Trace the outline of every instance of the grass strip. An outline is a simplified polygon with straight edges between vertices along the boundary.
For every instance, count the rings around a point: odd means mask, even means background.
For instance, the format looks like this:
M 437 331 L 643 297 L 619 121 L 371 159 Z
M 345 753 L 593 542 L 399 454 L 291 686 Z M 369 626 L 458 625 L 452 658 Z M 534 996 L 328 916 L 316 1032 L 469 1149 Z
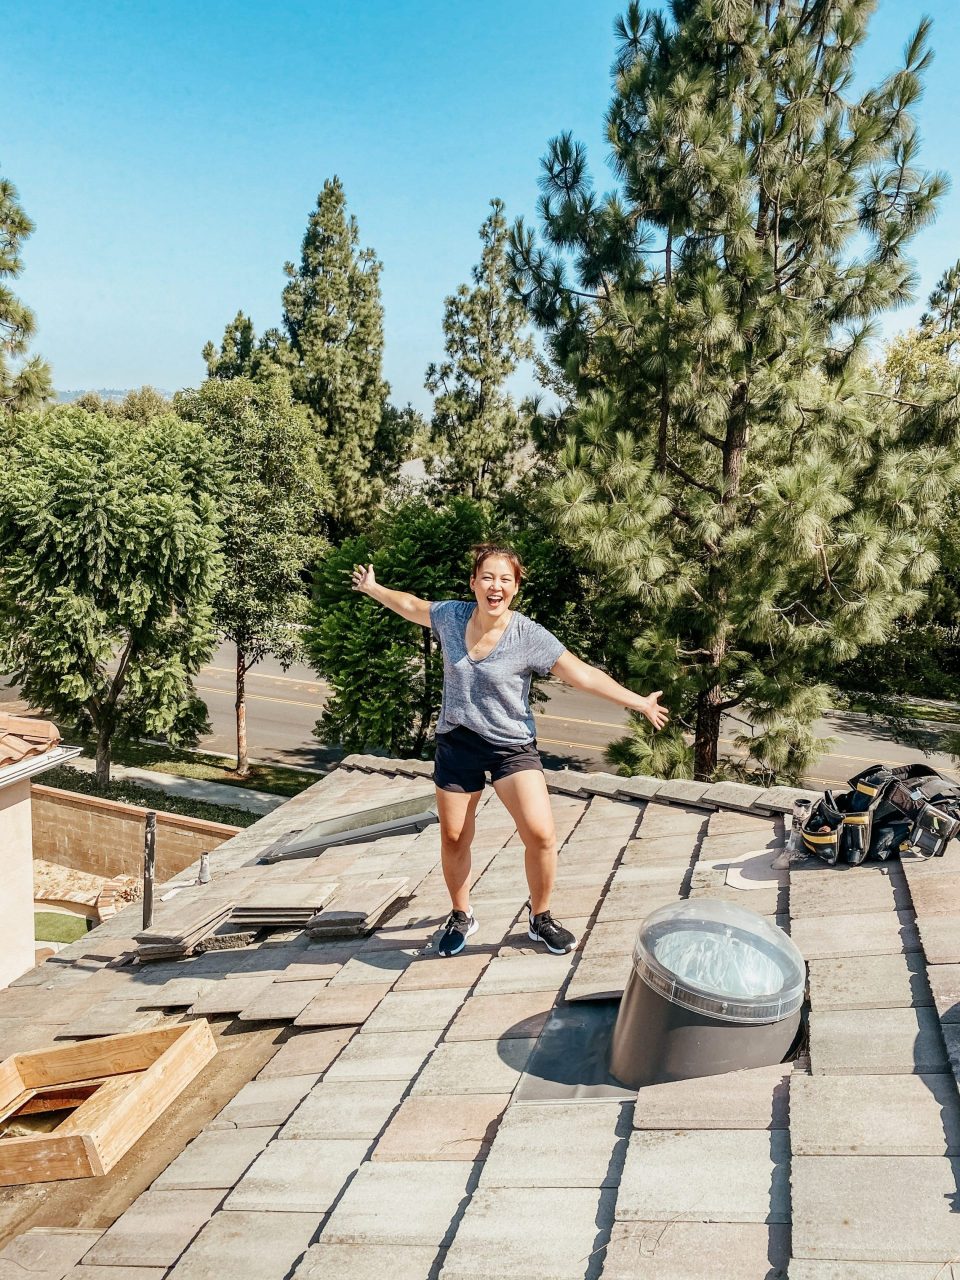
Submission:
M 121 802 L 157 811 L 181 815 L 238 827 L 248 827 L 258 820 L 259 815 L 237 808 L 219 805 L 174 795 L 138 785 L 125 779 L 113 781 L 105 786 L 101 785 L 93 774 L 63 765 L 45 772 L 40 780 L 45 785 L 73 792 Z
M 260 791 L 285 797 L 295 796 L 318 781 L 318 774 L 288 766 L 269 764 L 251 764 L 249 774 L 241 779 L 234 770 L 235 758 L 211 753 L 196 752 L 143 741 L 114 743 L 111 754 L 113 763 L 160 772 L 184 778 L 215 782 L 243 789 Z M 83 754 L 91 758 L 95 756 L 95 748 L 90 742 L 80 742 Z M 329 767 L 335 766 L 342 753 L 330 751 Z M 63 736 L 70 742 L 71 734 L 65 731 Z M 78 740 L 75 732 L 71 740 Z
M 72 943 L 84 937 L 88 931 L 87 920 L 72 914 L 44 911 L 34 912 L 35 920 L 35 941 L 42 942 Z

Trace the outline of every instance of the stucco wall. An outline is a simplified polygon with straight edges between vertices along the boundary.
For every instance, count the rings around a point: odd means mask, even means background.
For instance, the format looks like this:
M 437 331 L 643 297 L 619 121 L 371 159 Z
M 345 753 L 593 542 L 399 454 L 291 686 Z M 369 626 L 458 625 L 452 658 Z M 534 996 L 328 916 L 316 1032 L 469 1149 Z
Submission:
M 120 875 L 139 876 L 142 872 L 146 810 L 138 807 L 35 784 L 33 788 L 33 851 L 35 857 L 108 878 Z M 160 883 L 173 877 L 197 859 L 202 852 L 212 850 L 238 832 L 239 828 L 158 811 L 156 880 Z
M 33 879 L 31 845 L 31 789 L 29 779 L 0 788 L 0 988 L 34 966 Z

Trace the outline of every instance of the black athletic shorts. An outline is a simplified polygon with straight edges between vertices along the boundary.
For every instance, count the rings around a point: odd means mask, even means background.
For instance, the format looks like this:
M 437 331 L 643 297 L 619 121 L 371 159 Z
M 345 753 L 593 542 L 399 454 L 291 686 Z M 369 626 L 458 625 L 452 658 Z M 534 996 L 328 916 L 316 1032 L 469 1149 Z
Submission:
M 464 793 L 482 791 L 485 785 L 485 776 L 488 771 L 492 783 L 514 773 L 526 770 L 543 770 L 535 739 L 525 744 L 497 744 L 490 742 L 466 727 L 458 726 L 452 730 L 436 734 L 436 746 L 434 780 L 437 787 L 447 791 Z

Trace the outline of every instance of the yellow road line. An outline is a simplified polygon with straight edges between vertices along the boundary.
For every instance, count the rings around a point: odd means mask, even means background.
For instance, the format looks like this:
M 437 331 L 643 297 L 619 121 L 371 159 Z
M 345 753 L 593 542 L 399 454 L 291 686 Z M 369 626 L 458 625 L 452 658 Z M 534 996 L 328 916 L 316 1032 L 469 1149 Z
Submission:
M 624 733 L 628 730 L 628 725 L 559 716 L 541 712 L 534 712 L 537 719 L 561 721 L 594 726 L 601 728 L 612 728 Z M 281 704 L 298 706 L 313 710 L 322 710 L 322 704 L 253 693 L 247 693 L 247 700 L 265 701 Z M 903 764 L 901 760 L 881 758 L 875 756 L 867 757 L 837 753 L 830 753 L 824 758 L 834 760 L 847 760 L 859 763 L 880 763 L 892 765 Z M 537 736 L 540 742 L 597 752 L 601 752 L 606 743 L 590 743 L 541 737 Z M 197 686 L 198 691 L 231 696 L 234 690 L 205 686 Z M 286 677 L 264 676 L 260 678 L 303 684 L 307 682 L 299 682 Z M 810 781 L 828 783 L 834 783 L 838 780 L 813 777 Z M 210 667 L 204 669 L 234 674 L 230 669 Z M 730 746 L 735 745 L 732 739 L 720 738 L 720 743 Z M 314 688 L 321 689 L 318 684 Z
M 584 749 L 595 752 L 602 752 L 604 744 L 587 744 L 541 737 L 538 734 L 537 743 L 547 743 L 551 745 L 559 745 Z
M 248 678 L 253 678 L 288 683 L 293 683 L 302 687 L 320 690 L 325 690 L 326 686 L 321 683 L 298 679 L 291 677 L 272 675 L 251 670 L 247 674 Z M 217 666 L 209 665 L 201 670 L 227 674 L 235 678 L 236 674 L 234 668 L 221 668 Z
M 630 727 L 626 722 L 618 723 L 590 720 L 568 716 L 561 716 L 535 710 L 534 714 L 537 718 L 550 720 L 565 721 L 572 723 L 615 729 L 625 733 Z
M 246 697 L 248 701 L 253 700 L 264 701 L 294 705 L 318 711 L 323 709 L 323 705 L 319 703 L 310 703 L 297 700 L 258 694 L 248 693 Z M 226 696 L 233 696 L 233 690 L 201 686 L 197 686 L 197 691 L 219 694 Z

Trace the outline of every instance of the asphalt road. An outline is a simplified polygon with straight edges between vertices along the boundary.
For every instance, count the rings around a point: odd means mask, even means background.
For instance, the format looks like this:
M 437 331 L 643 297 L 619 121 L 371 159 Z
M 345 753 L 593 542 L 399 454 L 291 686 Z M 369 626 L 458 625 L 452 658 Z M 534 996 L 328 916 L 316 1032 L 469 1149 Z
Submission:
M 308 667 L 293 667 L 284 672 L 278 663 L 268 659 L 247 674 L 247 725 L 251 757 L 283 764 L 322 768 L 331 756 L 311 735 L 321 711 L 328 686 Z M 553 681 L 546 686 L 549 699 L 535 710 L 539 744 L 546 763 L 586 769 L 604 769 L 603 746 L 622 734 L 628 718 L 617 706 Z M 865 716 L 851 712 L 833 712 L 816 726 L 817 734 L 837 739 L 829 754 L 821 757 L 808 780 L 813 787 L 841 784 L 872 762 L 903 763 L 918 759 L 917 749 L 902 744 L 870 724 Z M 234 672 L 232 647 L 224 644 L 201 674 L 197 688 L 208 704 L 213 732 L 200 744 L 206 749 L 229 753 L 235 751 L 234 708 Z M 722 749 L 730 750 L 733 739 L 745 726 L 729 719 L 723 727 Z M 953 774 L 957 772 L 949 756 L 934 754 L 926 758 L 935 766 Z

